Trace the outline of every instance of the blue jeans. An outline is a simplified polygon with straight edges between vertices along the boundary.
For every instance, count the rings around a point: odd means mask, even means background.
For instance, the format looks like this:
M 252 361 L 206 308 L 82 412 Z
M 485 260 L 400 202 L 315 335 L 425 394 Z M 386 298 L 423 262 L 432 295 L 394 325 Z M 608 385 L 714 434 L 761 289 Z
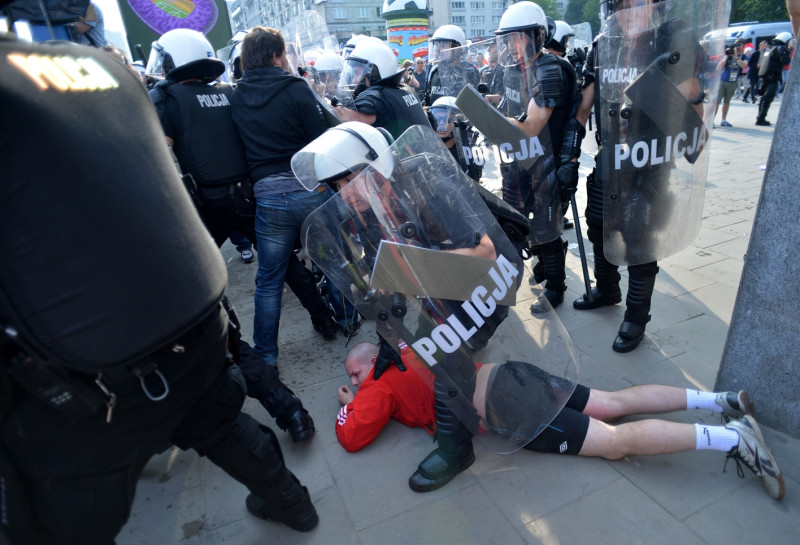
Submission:
M 326 188 L 322 191 L 301 191 L 257 197 L 257 208 L 255 222 L 258 253 L 258 270 L 256 280 L 254 326 L 253 338 L 255 351 L 270 365 L 277 366 L 278 356 L 278 334 L 283 288 L 290 256 L 304 220 L 313 211 L 325 202 L 333 193 Z

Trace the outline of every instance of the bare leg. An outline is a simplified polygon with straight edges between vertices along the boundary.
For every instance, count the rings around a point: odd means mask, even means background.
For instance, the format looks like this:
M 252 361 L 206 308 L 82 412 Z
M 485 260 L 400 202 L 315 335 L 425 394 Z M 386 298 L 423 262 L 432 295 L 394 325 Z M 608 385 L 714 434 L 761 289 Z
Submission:
M 592 389 L 586 406 L 582 412 L 595 419 L 606 422 L 615 420 L 625 416 L 636 414 L 655 414 L 686 409 L 686 390 L 682 388 L 660 385 L 640 385 L 613 392 L 609 392 Z
M 589 425 L 588 431 L 579 455 L 600 457 L 610 460 L 617 460 L 629 455 L 652 455 L 694 450 L 696 446 L 696 437 L 694 425 L 653 419 L 627 423 L 614 426 L 592 419 Z

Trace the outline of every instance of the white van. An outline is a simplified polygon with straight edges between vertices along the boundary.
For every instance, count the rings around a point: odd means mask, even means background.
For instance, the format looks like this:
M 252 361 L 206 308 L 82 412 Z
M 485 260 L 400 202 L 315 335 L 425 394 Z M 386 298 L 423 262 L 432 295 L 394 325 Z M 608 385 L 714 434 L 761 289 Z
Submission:
M 759 23 L 757 22 L 745 22 L 732 24 L 728 28 L 726 38 L 726 46 L 731 46 L 738 39 L 744 39 L 746 43 L 752 43 L 754 48 L 758 49 L 758 45 L 762 40 L 771 45 L 771 40 L 778 34 L 782 32 L 787 32 L 792 33 L 791 22 L 785 22 Z

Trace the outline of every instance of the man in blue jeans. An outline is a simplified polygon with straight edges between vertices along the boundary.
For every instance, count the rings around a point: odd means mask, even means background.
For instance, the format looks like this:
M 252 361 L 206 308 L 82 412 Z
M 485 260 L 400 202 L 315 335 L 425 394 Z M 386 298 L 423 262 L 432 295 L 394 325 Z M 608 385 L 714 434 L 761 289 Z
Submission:
M 240 60 L 244 73 L 231 98 L 232 115 L 245 148 L 257 202 L 256 227 L 258 265 L 253 339 L 255 351 L 270 365 L 278 366 L 278 333 L 283 286 L 290 257 L 302 224 L 307 215 L 326 201 L 332 193 L 325 185 L 307 192 L 292 174 L 290 162 L 293 155 L 327 129 L 328 125 L 311 89 L 303 79 L 292 75 L 283 38 L 277 29 L 255 26 L 243 39 Z

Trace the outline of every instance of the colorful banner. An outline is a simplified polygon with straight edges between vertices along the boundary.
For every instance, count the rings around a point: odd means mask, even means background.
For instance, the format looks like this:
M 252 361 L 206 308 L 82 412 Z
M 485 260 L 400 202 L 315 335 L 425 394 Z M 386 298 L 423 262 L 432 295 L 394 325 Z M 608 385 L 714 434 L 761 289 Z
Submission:
M 425 58 L 428 54 L 428 22 L 427 18 L 405 18 L 391 19 L 387 20 L 387 41 L 390 48 L 398 58 L 398 62 L 401 63 L 408 59 L 419 58 Z
M 216 51 L 226 46 L 232 34 L 225 0 L 119 0 L 120 11 L 126 30 L 131 51 L 135 53 L 135 45 L 141 43 L 145 56 L 149 56 L 150 44 L 168 31 L 178 28 L 186 28 L 196 30 L 204 34 Z

